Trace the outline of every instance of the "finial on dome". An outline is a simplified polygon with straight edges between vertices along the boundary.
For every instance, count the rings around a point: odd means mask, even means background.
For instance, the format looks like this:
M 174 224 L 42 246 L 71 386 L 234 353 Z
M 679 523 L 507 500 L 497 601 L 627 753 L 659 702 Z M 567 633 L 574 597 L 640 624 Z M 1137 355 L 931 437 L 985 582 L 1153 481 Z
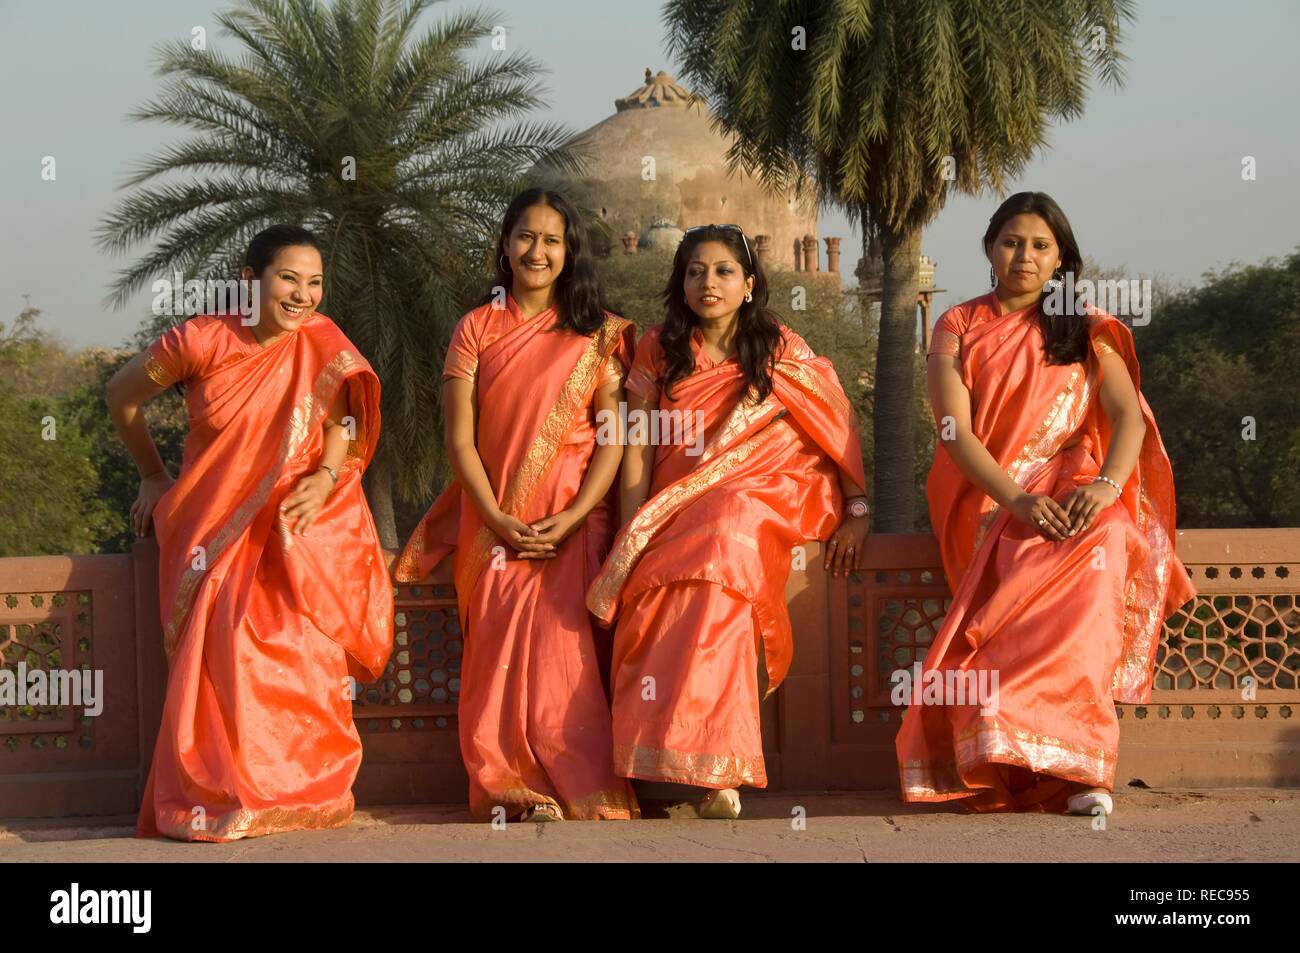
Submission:
M 626 96 L 615 100 L 616 111 L 639 108 L 653 108 L 670 106 L 679 107 L 690 106 L 699 100 L 697 96 L 676 82 L 672 75 L 664 71 L 652 72 L 651 68 L 646 68 L 643 85 Z

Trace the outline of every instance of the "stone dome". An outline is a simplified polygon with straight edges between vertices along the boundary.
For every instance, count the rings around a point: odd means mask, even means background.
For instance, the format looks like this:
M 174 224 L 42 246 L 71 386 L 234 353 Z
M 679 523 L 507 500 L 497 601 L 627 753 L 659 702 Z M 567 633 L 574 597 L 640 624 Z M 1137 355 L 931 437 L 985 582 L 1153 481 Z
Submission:
M 619 237 L 633 231 L 637 236 L 667 236 L 663 223 L 682 230 L 699 224 L 738 223 L 750 238 L 767 235 L 767 266 L 792 271 L 801 265 L 804 235 L 818 235 L 816 210 L 801 210 L 792 197 L 769 193 L 757 179 L 741 172 L 729 176 L 724 159 L 731 140 L 712 128 L 712 117 L 702 99 L 678 84 L 669 73 L 646 70 L 643 84 L 628 95 L 614 99 L 615 113 L 579 135 L 576 145 L 588 162 L 582 177 L 544 172 L 544 177 L 580 205 L 594 210 L 609 228 L 607 238 L 592 237 L 601 248 L 617 247 Z

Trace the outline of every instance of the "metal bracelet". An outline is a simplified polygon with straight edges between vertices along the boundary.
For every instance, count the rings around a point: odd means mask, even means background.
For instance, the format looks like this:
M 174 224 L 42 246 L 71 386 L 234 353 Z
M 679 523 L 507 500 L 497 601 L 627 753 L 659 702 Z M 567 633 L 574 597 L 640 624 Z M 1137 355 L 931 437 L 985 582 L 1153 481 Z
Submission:
M 326 471 L 330 476 L 334 484 L 337 484 L 339 477 L 337 469 L 321 464 L 318 468 Z

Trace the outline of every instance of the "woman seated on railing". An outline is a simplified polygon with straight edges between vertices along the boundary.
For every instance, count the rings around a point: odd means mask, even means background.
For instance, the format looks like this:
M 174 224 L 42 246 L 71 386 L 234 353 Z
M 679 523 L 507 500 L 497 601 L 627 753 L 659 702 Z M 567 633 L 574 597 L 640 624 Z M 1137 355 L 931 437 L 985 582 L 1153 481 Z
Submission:
M 743 231 L 733 224 L 688 229 L 678 249 L 664 295 L 667 319 L 643 335 L 629 375 L 628 445 L 621 481 L 621 532 L 588 594 L 588 608 L 607 623 L 617 619 L 612 668 L 614 767 L 624 777 L 683 785 L 704 817 L 730 819 L 740 815 L 739 786 L 767 786 L 760 729 L 760 698 L 778 688 L 790 665 L 794 644 L 784 591 L 798 547 L 809 540 L 828 540 L 824 567 L 842 573 L 859 564 L 869 525 L 856 417 L 831 365 L 767 309 L 767 278 Z
M 1175 509 L 1171 469 L 1149 407 L 1140 395 L 1133 336 L 1124 323 L 1097 311 L 1075 314 L 1048 297 L 1050 278 L 1081 271 L 1082 258 L 1068 222 L 1056 203 L 1042 193 L 1023 192 L 1008 198 L 991 219 L 983 241 L 994 275 L 994 291 L 948 310 L 939 321 L 928 360 L 929 390 L 939 438 L 927 488 L 932 523 L 953 595 L 952 605 L 925 659 L 922 679 L 957 687 L 956 672 L 993 688 L 992 697 L 973 704 L 962 694 L 908 707 L 896 744 L 904 797 L 910 801 L 960 800 L 973 811 L 1028 810 L 1109 813 L 1120 734 L 1114 701 L 1146 701 L 1162 622 L 1196 593 L 1174 551 Z
M 379 436 L 380 381 L 333 321 L 316 311 L 322 292 L 322 259 L 314 236 L 303 228 L 279 225 L 257 234 L 248 248 L 242 279 L 255 282 L 256 320 L 248 326 L 240 314 L 197 317 L 179 324 L 121 368 L 108 384 L 107 401 L 112 417 L 141 474 L 141 487 L 130 517 L 138 535 L 155 530 L 160 550 L 160 593 L 164 640 L 170 671 L 161 727 L 139 816 L 138 834 L 220 842 L 284 830 L 346 826 L 353 812 L 352 788 L 363 750 L 352 719 L 352 672 L 369 680 L 381 674 L 392 648 L 392 591 L 385 560 L 360 483 Z M 172 384 L 184 382 L 190 422 L 180 474 L 173 481 L 151 440 L 140 406 Z

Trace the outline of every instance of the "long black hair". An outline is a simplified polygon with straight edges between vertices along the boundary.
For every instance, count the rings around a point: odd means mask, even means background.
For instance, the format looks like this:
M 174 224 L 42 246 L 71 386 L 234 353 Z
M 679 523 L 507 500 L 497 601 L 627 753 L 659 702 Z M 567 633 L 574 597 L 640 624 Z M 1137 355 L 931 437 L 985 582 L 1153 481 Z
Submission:
M 754 245 L 739 230 L 710 226 L 690 231 L 679 244 L 674 257 L 672 271 L 663 295 L 667 315 L 659 338 L 665 361 L 662 391 L 671 398 L 671 386 L 694 371 L 695 366 L 691 338 L 700 321 L 684 299 L 686 270 L 695 247 L 706 242 L 717 242 L 725 245 L 740 264 L 744 277 L 753 277 L 752 300 L 741 302 L 735 339 L 738 356 L 745 378 L 757 401 L 765 399 L 772 392 L 774 367 L 783 346 L 779 318 L 766 307 L 769 296 L 766 276 L 759 262 L 751 256 Z
M 1076 283 L 1082 278 L 1083 260 L 1069 221 L 1057 203 L 1047 193 L 1026 191 L 1011 195 L 999 207 L 991 218 L 983 240 L 984 249 L 988 253 L 1005 223 L 1018 214 L 1036 214 L 1043 219 L 1053 234 L 1060 252 L 1061 264 L 1053 278 L 1060 279 L 1065 273 L 1072 273 Z M 1089 351 L 1089 335 L 1086 322 L 1081 317 L 1070 313 L 1050 314 L 1041 306 L 1049 291 L 1045 290 L 1040 298 L 1037 318 L 1044 340 L 1044 350 L 1048 364 L 1070 364 L 1084 361 Z
M 245 256 L 245 265 L 251 268 L 258 277 L 272 264 L 277 254 L 282 248 L 296 246 L 309 246 L 321 252 L 320 245 L 315 235 L 309 230 L 301 226 L 288 224 L 278 224 L 269 227 L 256 234 L 251 240 Z
M 564 219 L 565 263 L 556 281 L 554 294 L 558 317 L 557 326 L 590 336 L 603 325 L 606 311 L 614 311 L 606 300 L 587 241 L 586 231 L 577 208 L 561 193 L 543 188 L 532 188 L 521 192 L 512 199 L 504 214 L 499 237 L 495 247 L 494 264 L 495 273 L 491 285 L 478 304 L 482 306 L 497 298 L 497 288 L 512 289 L 513 274 L 502 248 L 506 244 L 518 220 L 528 208 L 539 205 L 553 208 Z

